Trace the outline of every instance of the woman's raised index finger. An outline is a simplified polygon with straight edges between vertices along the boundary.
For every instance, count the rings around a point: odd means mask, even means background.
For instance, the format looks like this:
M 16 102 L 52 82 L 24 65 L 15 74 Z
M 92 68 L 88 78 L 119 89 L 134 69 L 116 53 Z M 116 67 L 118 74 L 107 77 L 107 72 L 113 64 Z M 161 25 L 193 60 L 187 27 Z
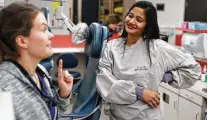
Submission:
M 63 66 L 63 60 L 61 58 L 59 61 L 58 69 L 58 73 L 60 76 L 63 72 L 63 68 L 62 70 Z

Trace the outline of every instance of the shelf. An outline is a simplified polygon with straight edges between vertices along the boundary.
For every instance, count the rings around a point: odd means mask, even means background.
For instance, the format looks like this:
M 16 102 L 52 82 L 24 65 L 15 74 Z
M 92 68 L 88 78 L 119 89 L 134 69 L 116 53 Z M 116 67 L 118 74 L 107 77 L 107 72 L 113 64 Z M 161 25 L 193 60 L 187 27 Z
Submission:
M 54 35 L 54 39 L 52 41 L 52 48 L 84 48 L 85 44 L 86 43 L 84 43 L 77 45 L 73 44 L 71 38 L 72 40 L 72 35 Z
M 188 29 L 180 28 L 176 28 L 176 30 L 184 31 L 184 32 L 197 33 L 207 33 L 207 30 L 196 30 Z
M 196 60 L 201 62 L 205 64 L 207 64 L 207 59 L 203 58 L 203 59 L 195 57 L 194 56 L 195 60 Z

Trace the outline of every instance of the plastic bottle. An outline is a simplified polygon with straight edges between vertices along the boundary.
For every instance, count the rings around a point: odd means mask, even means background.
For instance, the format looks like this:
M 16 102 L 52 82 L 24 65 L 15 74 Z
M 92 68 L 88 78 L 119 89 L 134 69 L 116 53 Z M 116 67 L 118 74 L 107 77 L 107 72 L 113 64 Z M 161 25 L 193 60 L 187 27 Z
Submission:
M 207 67 L 206 64 L 203 68 L 201 76 L 201 80 L 204 82 L 207 82 Z

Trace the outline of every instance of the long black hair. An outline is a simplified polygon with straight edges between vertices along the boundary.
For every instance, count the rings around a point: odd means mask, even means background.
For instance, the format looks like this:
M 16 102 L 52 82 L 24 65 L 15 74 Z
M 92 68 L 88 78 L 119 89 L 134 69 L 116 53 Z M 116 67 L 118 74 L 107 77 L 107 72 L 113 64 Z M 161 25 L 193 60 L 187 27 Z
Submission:
M 133 8 L 138 7 L 144 9 L 146 18 L 146 25 L 144 31 L 142 35 L 144 42 L 145 40 L 147 51 L 147 53 L 150 60 L 150 66 L 152 63 L 150 53 L 150 42 L 151 42 L 155 39 L 159 39 L 159 28 L 157 18 L 157 13 L 155 8 L 151 2 L 145 1 L 136 1 L 138 2 L 134 3 L 127 13 L 125 18 L 127 17 L 130 12 Z M 123 31 L 121 35 L 121 37 L 125 38 L 127 38 L 128 34 L 126 31 L 125 27 L 123 27 Z M 127 43 L 127 39 L 126 39 L 125 44 Z M 124 24 L 125 26 L 125 23 Z

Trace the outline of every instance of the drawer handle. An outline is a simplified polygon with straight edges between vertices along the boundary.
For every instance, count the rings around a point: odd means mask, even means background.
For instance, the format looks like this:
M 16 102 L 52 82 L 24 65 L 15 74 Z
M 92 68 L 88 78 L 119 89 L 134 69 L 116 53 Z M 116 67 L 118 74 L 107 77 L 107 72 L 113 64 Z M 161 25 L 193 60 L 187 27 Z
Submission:
M 178 101 L 174 101 L 174 108 L 177 109 L 178 109 Z
M 199 113 L 197 113 L 196 116 L 196 120 L 198 120 Z

